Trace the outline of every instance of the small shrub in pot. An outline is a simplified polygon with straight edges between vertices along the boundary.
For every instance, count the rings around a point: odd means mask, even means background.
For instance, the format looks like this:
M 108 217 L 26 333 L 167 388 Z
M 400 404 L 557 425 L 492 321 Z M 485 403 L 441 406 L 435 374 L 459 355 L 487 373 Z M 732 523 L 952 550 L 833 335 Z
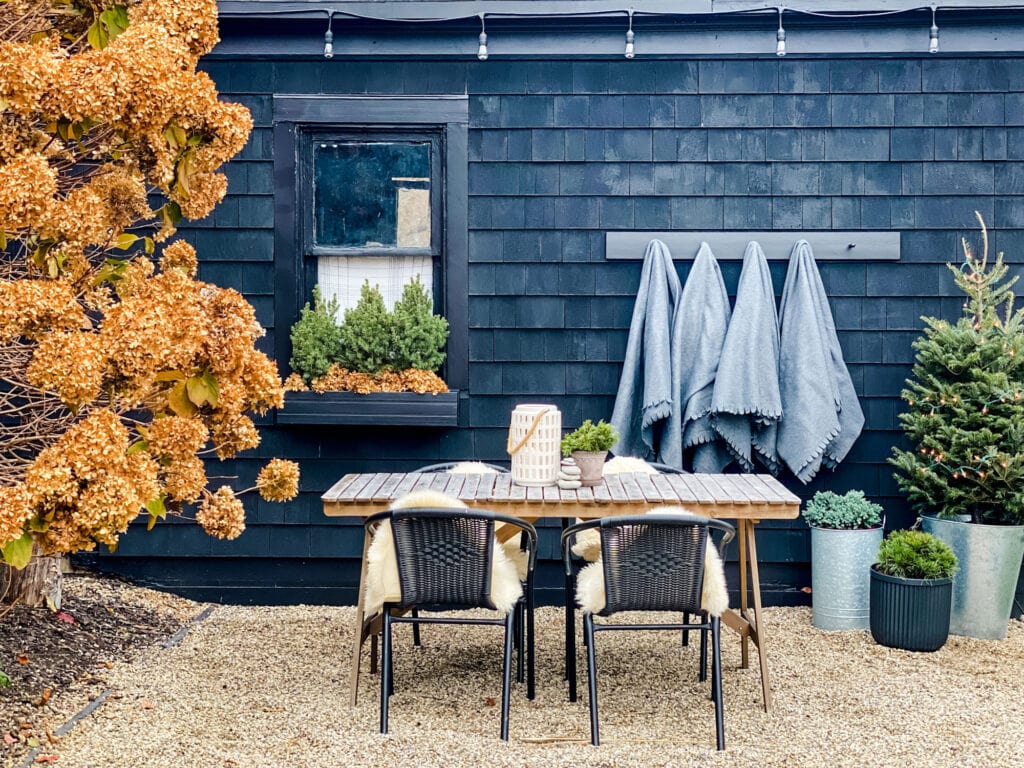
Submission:
M 812 620 L 815 627 L 831 631 L 869 628 L 870 569 L 882 538 L 882 507 L 867 499 L 862 491 L 856 490 L 842 495 L 829 491 L 818 492 L 806 505 L 803 516 L 811 527 L 812 567 Z
M 588 418 L 579 428 L 563 437 L 561 444 L 561 449 L 564 456 L 572 456 L 581 471 L 581 483 L 585 486 L 596 485 L 601 479 L 603 465 L 608 452 L 619 438 L 613 426 L 601 419 L 595 424 Z
M 871 569 L 870 627 L 873 638 L 881 645 L 913 651 L 936 651 L 945 644 L 949 633 L 952 596 L 952 577 L 957 569 L 957 560 L 952 549 L 944 542 L 929 533 L 918 531 L 894 531 L 879 547 L 878 560 Z
M 866 498 L 863 491 L 854 490 L 842 495 L 829 491 L 820 491 L 807 503 L 803 515 L 809 525 L 820 528 L 849 530 L 876 528 L 882 524 L 881 515 L 882 507 Z

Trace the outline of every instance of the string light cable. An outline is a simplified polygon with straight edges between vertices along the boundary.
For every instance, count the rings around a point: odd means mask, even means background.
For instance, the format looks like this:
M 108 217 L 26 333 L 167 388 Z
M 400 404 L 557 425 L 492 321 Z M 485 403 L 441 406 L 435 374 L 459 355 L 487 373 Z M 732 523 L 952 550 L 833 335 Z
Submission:
M 370 22 L 402 24 L 435 24 L 463 22 L 479 19 L 481 23 L 477 56 L 481 61 L 488 57 L 484 13 L 476 13 L 472 15 L 394 18 L 383 16 L 373 16 L 329 7 L 269 9 L 252 12 L 221 11 L 222 18 L 254 18 L 284 16 L 299 18 L 326 13 L 328 17 L 328 28 L 324 36 L 324 56 L 331 59 L 334 55 L 332 22 L 335 17 Z M 937 24 L 937 13 L 941 6 L 923 4 L 916 6 L 866 12 L 820 11 L 803 7 L 781 6 L 715 11 L 707 16 L 763 16 L 771 12 L 778 19 L 776 55 L 786 56 L 786 32 L 782 22 L 783 12 L 811 17 L 838 21 L 882 18 L 931 10 L 932 17 L 929 32 L 929 53 L 939 53 L 939 30 Z M 638 11 L 632 8 L 540 13 L 518 12 L 495 12 L 485 14 L 492 19 L 563 19 L 580 18 L 595 19 L 628 16 L 626 39 L 625 58 L 635 58 L 635 35 L 632 26 L 634 16 L 671 19 L 696 15 L 667 11 Z M 955 7 L 960 10 L 976 12 L 983 10 L 1024 11 L 1023 5 Z

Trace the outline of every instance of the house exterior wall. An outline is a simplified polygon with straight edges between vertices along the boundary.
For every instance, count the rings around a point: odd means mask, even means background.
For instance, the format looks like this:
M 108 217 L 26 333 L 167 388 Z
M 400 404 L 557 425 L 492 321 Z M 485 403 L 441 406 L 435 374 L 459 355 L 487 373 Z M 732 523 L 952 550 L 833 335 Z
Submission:
M 790 474 L 783 481 L 804 498 L 821 489 L 861 489 L 885 506 L 890 528 L 913 520 L 885 464 L 898 433 L 899 392 L 911 366 L 921 315 L 957 316 L 962 303 L 945 263 L 959 259 L 961 236 L 978 243 L 975 210 L 990 224 L 992 241 L 1019 273 L 1024 262 L 1024 94 L 1019 76 L 1024 59 L 913 55 L 845 58 L 664 58 L 654 61 L 578 57 L 511 60 L 300 58 L 264 54 L 218 59 L 217 52 L 204 63 L 225 97 L 248 105 L 256 124 L 247 148 L 227 168 L 229 195 L 211 216 L 182 230 L 200 252 L 200 277 L 244 292 L 269 332 L 263 347 L 270 351 L 296 318 L 275 316 L 274 223 L 273 94 L 469 94 L 468 244 L 469 337 L 450 340 L 469 349 L 469 385 L 457 429 L 410 428 L 284 427 L 263 419 L 263 446 L 210 472 L 238 476 L 235 486 L 249 487 L 264 460 L 277 455 L 301 462 L 303 491 L 292 505 L 266 504 L 250 496 L 248 529 L 236 542 L 213 541 L 194 525 L 171 522 L 126 536 L 116 556 L 99 558 L 102 567 L 213 600 L 354 602 L 362 535 L 359 520 L 324 518 L 318 496 L 346 472 L 408 470 L 430 462 L 470 458 L 504 462 L 508 417 L 516 402 L 554 402 L 567 426 L 610 416 L 642 262 L 605 261 L 604 233 L 617 230 L 777 230 L 807 233 L 835 230 L 893 230 L 901 233 L 900 262 L 820 262 L 846 359 L 866 415 L 865 430 L 844 463 L 803 488 Z M 768 603 L 807 602 L 810 551 L 806 526 L 798 520 L 759 525 L 758 538 L 763 593 Z M 538 583 L 553 600 L 557 568 L 548 561 Z M 720 263 L 730 295 L 736 290 L 740 261 Z M 542 537 L 542 558 L 556 556 L 555 530 Z M 782 292 L 786 263 L 771 263 L 776 294 Z M 685 279 L 689 262 L 678 261 L 679 274 Z

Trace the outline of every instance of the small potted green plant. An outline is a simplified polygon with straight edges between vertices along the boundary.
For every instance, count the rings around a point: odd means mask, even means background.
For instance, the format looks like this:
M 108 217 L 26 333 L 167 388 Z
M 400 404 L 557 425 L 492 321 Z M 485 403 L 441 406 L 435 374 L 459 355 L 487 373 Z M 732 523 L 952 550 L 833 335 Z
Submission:
M 868 500 L 862 491 L 857 490 L 841 495 L 828 491 L 818 492 L 806 505 L 803 516 L 811 528 L 812 568 L 812 622 L 816 628 L 832 631 L 869 628 L 870 567 L 874 561 L 883 535 L 881 506 Z
M 932 535 L 921 531 L 904 530 L 892 532 L 879 547 L 877 561 L 870 569 L 870 628 L 874 640 L 881 645 L 912 651 L 935 652 L 944 645 L 949 635 L 952 598 L 952 578 L 957 569 L 957 559 L 949 545 Z
M 561 444 L 561 449 L 564 456 L 571 456 L 581 471 L 581 486 L 593 486 L 598 484 L 602 477 L 602 470 L 608 452 L 618 439 L 618 435 L 612 426 L 603 420 L 599 420 L 596 425 L 588 418 L 579 428 L 563 437 Z

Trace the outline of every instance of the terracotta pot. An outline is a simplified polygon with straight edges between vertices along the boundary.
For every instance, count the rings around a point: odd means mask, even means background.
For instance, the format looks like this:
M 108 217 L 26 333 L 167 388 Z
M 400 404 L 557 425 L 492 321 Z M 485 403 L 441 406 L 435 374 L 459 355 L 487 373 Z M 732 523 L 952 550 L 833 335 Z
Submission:
M 581 485 L 585 487 L 594 486 L 599 484 L 602 478 L 603 467 L 608 451 L 597 452 L 581 451 L 572 451 L 572 457 L 576 464 L 580 469 L 581 473 Z

